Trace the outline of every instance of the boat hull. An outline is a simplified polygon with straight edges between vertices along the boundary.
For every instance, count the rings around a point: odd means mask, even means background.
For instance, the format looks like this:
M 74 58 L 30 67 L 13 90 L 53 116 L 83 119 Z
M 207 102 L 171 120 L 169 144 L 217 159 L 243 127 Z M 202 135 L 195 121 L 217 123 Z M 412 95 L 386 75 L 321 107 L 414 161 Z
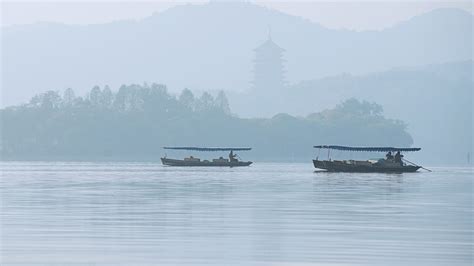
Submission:
M 416 172 L 421 166 L 403 165 L 392 166 L 373 164 L 365 165 L 349 164 L 341 162 L 313 160 L 313 164 L 315 168 L 321 169 L 325 170 L 329 172 L 348 172 L 371 173 L 395 173 Z
M 165 158 L 161 158 L 163 165 L 171 166 L 190 167 L 237 167 L 248 166 L 252 164 L 252 162 L 251 161 L 245 162 L 241 161 L 233 162 L 224 162 L 202 161 L 189 161 L 174 159 Z

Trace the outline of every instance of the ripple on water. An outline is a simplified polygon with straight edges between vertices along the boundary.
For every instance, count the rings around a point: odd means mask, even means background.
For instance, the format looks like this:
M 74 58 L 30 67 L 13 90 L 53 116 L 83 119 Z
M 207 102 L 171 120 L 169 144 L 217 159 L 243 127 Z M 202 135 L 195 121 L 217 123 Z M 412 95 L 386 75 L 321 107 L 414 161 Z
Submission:
M 2 162 L 0 185 L 1 214 L 0 259 L 1 264 L 125 264 L 247 264 L 262 265 L 361 264 L 472 265 L 473 247 L 472 168 L 437 168 L 431 173 L 393 174 L 344 174 L 317 172 L 309 164 L 278 164 L 262 163 L 246 168 L 182 168 L 164 167 L 156 163 L 84 163 L 44 162 Z

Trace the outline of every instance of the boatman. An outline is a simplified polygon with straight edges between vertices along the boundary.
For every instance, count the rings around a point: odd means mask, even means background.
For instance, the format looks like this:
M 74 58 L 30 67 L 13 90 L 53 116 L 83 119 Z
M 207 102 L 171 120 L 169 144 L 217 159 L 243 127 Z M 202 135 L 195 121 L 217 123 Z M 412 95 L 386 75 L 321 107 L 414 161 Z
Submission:
M 402 160 L 403 155 L 401 155 L 400 151 L 397 151 L 396 155 L 395 153 L 395 162 L 400 163 L 398 164 L 403 165 Z
M 229 154 L 229 161 L 231 162 L 235 162 L 238 160 L 235 158 L 237 155 L 238 154 L 234 154 L 232 150 L 231 150 Z
M 390 150 L 386 155 L 386 159 L 389 160 L 393 159 L 393 156 Z

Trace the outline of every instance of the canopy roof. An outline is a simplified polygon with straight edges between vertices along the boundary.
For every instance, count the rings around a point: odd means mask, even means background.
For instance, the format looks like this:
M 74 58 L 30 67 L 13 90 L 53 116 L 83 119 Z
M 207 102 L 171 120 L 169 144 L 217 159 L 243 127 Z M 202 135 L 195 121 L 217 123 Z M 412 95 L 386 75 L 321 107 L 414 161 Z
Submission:
M 387 147 L 351 147 L 347 146 L 329 145 L 319 145 L 313 147 L 315 148 L 332 149 L 336 150 L 349 151 L 357 151 L 378 152 L 394 152 L 398 151 L 405 152 L 412 152 L 421 150 L 421 148 L 407 148 Z
M 246 151 L 251 150 L 251 148 L 245 147 L 234 147 L 236 148 L 230 147 L 163 147 L 164 149 L 177 150 L 183 150 L 202 151 Z

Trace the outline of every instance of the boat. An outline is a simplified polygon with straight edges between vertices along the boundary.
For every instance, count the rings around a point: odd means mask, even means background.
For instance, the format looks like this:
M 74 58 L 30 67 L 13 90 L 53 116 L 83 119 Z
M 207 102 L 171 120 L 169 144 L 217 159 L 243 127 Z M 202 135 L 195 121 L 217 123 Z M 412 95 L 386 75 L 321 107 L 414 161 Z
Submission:
M 236 151 L 248 151 L 252 148 L 243 148 L 227 147 L 223 148 L 219 147 L 163 147 L 164 149 L 169 150 L 178 150 L 197 151 L 202 152 L 229 151 L 229 158 L 220 157 L 215 159 L 209 160 L 202 160 L 196 157 L 190 156 L 183 159 L 175 159 L 167 158 L 166 156 L 161 158 L 162 164 L 168 166 L 191 167 L 236 167 L 249 166 L 254 162 L 248 161 L 242 161 L 237 159 L 238 155 L 233 152 Z
M 421 148 L 407 148 L 385 147 L 355 147 L 332 145 L 319 145 L 313 147 L 315 148 L 328 150 L 328 160 L 319 160 L 319 155 L 313 162 L 314 168 L 325 170 L 329 172 L 345 172 L 368 173 L 374 172 L 375 173 L 397 173 L 416 172 L 421 168 L 430 171 L 403 158 L 402 152 L 412 152 L 421 150 Z M 387 152 L 386 158 L 383 158 L 375 160 L 331 160 L 330 155 L 331 150 L 348 151 L 371 152 Z M 395 156 L 390 155 L 392 152 L 396 152 Z

